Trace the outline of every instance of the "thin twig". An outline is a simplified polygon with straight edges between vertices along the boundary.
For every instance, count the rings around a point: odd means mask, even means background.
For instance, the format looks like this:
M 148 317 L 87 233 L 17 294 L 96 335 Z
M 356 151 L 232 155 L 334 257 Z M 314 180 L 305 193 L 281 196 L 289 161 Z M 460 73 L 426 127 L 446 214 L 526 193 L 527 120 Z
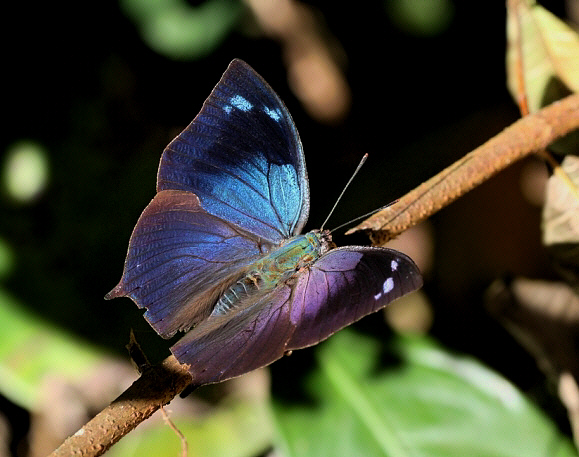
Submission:
M 182 450 L 181 457 L 187 457 L 188 453 L 188 443 L 186 438 L 180 430 L 174 423 L 169 416 L 167 412 L 162 405 L 160 409 L 163 416 L 165 422 L 174 432 L 179 438 L 181 443 L 181 452 Z
M 182 365 L 171 355 L 160 364 L 146 369 L 141 376 L 127 390 L 59 447 L 48 457 L 82 456 L 91 457 L 100 456 L 121 438 L 150 416 L 163 405 L 168 403 L 187 386 L 191 384 L 192 378 L 188 371 L 186 365 Z

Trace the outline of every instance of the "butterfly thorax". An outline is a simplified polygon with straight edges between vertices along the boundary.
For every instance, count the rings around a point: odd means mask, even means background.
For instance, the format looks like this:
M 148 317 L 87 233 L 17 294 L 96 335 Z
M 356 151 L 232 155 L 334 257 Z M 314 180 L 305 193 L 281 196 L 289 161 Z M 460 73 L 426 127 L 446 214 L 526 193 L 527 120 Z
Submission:
M 274 289 L 277 285 L 290 280 L 301 269 L 306 268 L 335 246 L 331 240 L 331 236 L 328 231 L 316 230 L 287 239 L 283 244 L 271 251 L 252 265 L 247 273 L 226 290 L 220 297 L 212 311 L 212 315 L 222 315 L 238 307 L 242 304 L 247 304 L 253 296 L 257 297 Z

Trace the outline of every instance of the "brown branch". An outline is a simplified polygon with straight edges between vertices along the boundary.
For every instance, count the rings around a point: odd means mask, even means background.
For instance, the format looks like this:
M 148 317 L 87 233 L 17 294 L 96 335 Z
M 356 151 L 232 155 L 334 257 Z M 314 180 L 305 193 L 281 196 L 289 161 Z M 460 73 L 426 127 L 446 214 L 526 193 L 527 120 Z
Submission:
M 394 204 L 377 213 L 346 233 L 352 233 L 359 230 L 367 230 L 375 244 L 382 244 L 427 218 L 516 161 L 531 154 L 541 151 L 554 141 L 579 127 L 579 93 L 567 97 L 519 120 L 488 141 L 407 194 Z
M 105 452 L 114 444 L 162 406 L 168 403 L 193 381 L 186 365 L 182 365 L 171 355 L 160 364 L 146 369 L 140 377 L 121 395 L 52 453 L 49 457 L 80 456 L 92 457 L 101 455 Z
M 354 230 L 367 229 L 380 230 L 391 238 L 434 213 L 513 162 L 532 153 L 543 149 L 556 139 L 579 127 L 579 95 L 574 95 L 520 120 L 489 141 L 411 192 L 390 207 L 367 220 Z M 99 456 L 163 405 L 167 404 L 179 393 L 193 381 L 185 366 L 180 365 L 172 355 L 157 366 L 147 368 L 138 380 L 112 403 L 61 445 L 50 457 L 75 456 Z

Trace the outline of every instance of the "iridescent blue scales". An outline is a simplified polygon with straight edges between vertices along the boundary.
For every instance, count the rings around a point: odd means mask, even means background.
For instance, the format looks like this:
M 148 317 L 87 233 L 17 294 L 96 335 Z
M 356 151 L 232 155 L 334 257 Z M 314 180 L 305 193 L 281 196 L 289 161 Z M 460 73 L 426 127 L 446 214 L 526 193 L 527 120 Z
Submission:
M 146 308 L 145 318 L 162 337 L 169 338 L 179 331 L 186 333 L 170 350 L 181 363 L 188 364 L 195 385 L 221 381 L 266 365 L 282 357 L 285 352 L 315 344 L 362 317 L 383 307 L 395 299 L 420 287 L 423 281 L 416 266 L 406 255 L 390 249 L 352 246 L 335 248 L 327 231 L 314 231 L 300 235 L 309 212 L 309 190 L 303 152 L 296 128 L 285 106 L 268 84 L 243 61 L 234 59 L 191 124 L 168 145 L 162 156 L 157 179 L 157 193 L 138 220 L 131 237 L 122 280 L 105 298 L 128 296 L 141 308 Z

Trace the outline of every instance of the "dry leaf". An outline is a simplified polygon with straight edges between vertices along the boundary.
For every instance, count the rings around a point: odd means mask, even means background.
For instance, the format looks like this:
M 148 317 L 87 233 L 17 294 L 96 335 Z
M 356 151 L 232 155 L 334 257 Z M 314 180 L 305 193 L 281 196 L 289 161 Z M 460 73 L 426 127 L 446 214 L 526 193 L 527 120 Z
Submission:
M 579 158 L 571 155 L 566 155 L 560 167 L 555 168 L 555 173 L 548 179 L 545 204 L 543 209 L 542 222 L 543 241 L 563 277 L 570 283 L 576 284 L 579 280 Z
M 547 246 L 564 243 L 579 243 L 579 157 L 567 155 L 561 165 L 561 171 L 552 175 L 547 182 L 546 199 L 542 217 L 543 243 Z
M 508 44 L 507 53 L 507 84 L 513 98 L 519 103 L 524 96 L 527 103 L 529 112 L 534 112 L 556 100 L 579 90 L 579 35 L 562 21 L 551 13 L 533 1 L 525 0 L 512 0 L 508 2 L 507 29 Z

